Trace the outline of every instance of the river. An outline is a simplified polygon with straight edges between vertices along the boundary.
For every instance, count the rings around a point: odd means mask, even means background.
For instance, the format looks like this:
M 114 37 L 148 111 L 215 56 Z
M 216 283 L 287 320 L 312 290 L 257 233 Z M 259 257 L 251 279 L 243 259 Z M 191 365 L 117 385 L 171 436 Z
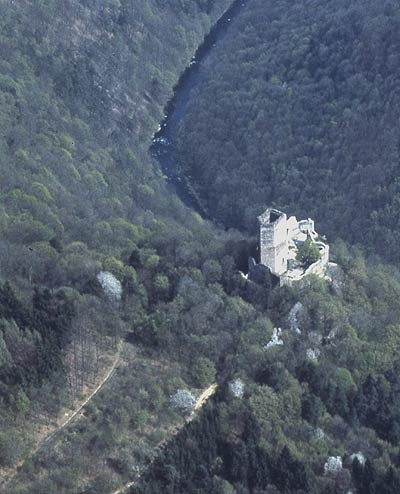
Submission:
M 185 204 L 198 212 L 204 217 L 208 216 L 197 199 L 190 186 L 188 178 L 180 174 L 179 159 L 179 154 L 177 150 L 176 139 L 180 124 L 189 104 L 192 92 L 206 76 L 204 68 L 204 64 L 212 52 L 214 47 L 223 40 L 233 20 L 249 0 L 235 0 L 233 3 L 214 25 L 194 55 L 189 65 L 183 73 L 174 89 L 174 94 L 165 109 L 165 117 L 161 124 L 158 132 L 154 135 L 153 142 L 150 148 L 151 155 L 157 160 L 165 176 L 180 198 Z

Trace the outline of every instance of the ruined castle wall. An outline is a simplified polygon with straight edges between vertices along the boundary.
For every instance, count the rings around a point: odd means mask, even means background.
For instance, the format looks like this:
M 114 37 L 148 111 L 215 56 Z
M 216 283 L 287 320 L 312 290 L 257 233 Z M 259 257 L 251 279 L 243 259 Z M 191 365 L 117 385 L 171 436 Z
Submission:
M 301 280 L 310 275 L 315 275 L 324 278 L 326 274 L 326 272 L 329 262 L 329 245 L 324 244 L 324 249 L 321 258 L 316 262 L 309 266 L 301 275 L 297 277 L 293 277 L 291 273 L 287 273 L 281 276 L 280 283 L 281 286 L 287 285 L 292 286 L 293 282 Z
M 321 254 L 321 258 L 306 270 L 298 263 L 296 264 L 294 257 L 297 251 L 298 242 L 304 241 L 309 236 L 314 243 L 317 238 L 313 219 L 309 219 L 298 221 L 295 216 L 287 218 L 286 214 L 276 209 L 268 208 L 258 219 L 260 226 L 260 251 L 261 257 L 260 262 L 262 266 L 267 266 L 272 273 L 281 279 L 281 284 L 290 284 L 312 274 L 324 277 L 327 266 L 329 262 L 329 247 L 321 242 L 316 242 Z M 288 267 L 288 261 L 289 257 L 292 262 Z
M 283 274 L 287 269 L 288 248 L 287 227 L 287 219 L 285 214 L 279 220 L 269 224 L 261 225 L 260 232 L 261 254 L 261 263 L 269 267 L 274 274 Z
M 294 236 L 300 232 L 299 228 L 299 224 L 296 217 L 295 216 L 291 216 L 287 221 L 287 228 L 289 231 L 289 236 L 290 238 Z
M 314 221 L 310 218 L 306 220 L 301 220 L 298 225 L 299 225 L 299 229 L 304 233 L 308 233 L 310 234 L 315 231 L 315 228 Z
M 321 257 L 317 262 L 313 264 L 305 271 L 304 276 L 311 275 L 309 274 L 314 274 L 320 276 L 324 276 L 325 274 L 326 269 L 329 262 L 329 246 L 325 244 L 324 245 L 324 249 Z

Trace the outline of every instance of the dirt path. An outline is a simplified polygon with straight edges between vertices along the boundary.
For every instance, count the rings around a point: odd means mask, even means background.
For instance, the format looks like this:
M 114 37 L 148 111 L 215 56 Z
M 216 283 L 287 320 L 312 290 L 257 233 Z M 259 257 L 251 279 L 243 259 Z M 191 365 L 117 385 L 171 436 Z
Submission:
M 191 413 L 182 425 L 174 429 L 174 431 L 172 435 L 176 435 L 185 425 L 193 420 L 201 409 L 214 394 L 216 393 L 218 386 L 217 384 L 213 384 L 205 389 L 196 400 L 196 403 Z M 125 493 L 128 489 L 132 487 L 140 480 L 141 474 L 138 472 L 137 477 L 134 481 L 129 482 L 122 487 L 113 492 L 112 494 L 121 494 Z M 171 439 L 171 436 L 162 440 L 156 447 L 158 448 Z
M 188 420 L 190 420 L 194 418 L 199 410 L 203 407 L 208 400 L 214 395 L 217 389 L 218 385 L 216 384 L 212 384 L 212 385 L 205 389 L 197 399 L 196 404 Z
M 19 469 L 23 467 L 24 463 L 35 455 L 41 448 L 47 444 L 57 435 L 68 426 L 76 419 L 80 417 L 82 412 L 85 407 L 101 390 L 113 375 L 120 360 L 121 353 L 123 349 L 123 343 L 122 341 L 116 354 L 113 359 L 113 363 L 94 390 L 78 406 L 69 416 L 56 427 L 57 428 L 45 437 L 41 439 L 34 449 L 30 453 L 28 457 L 18 464 L 16 466 L 6 481 L 6 482 L 0 485 L 0 492 L 7 492 L 3 490 L 10 484 L 17 474 Z
M 78 417 L 84 408 L 98 393 L 113 375 L 119 362 L 122 349 L 123 345 L 122 344 L 114 358 L 112 365 L 98 385 L 90 394 L 67 419 L 50 434 L 44 439 L 40 442 L 38 446 L 34 452 L 38 450 L 43 446 L 49 442 L 59 433 Z

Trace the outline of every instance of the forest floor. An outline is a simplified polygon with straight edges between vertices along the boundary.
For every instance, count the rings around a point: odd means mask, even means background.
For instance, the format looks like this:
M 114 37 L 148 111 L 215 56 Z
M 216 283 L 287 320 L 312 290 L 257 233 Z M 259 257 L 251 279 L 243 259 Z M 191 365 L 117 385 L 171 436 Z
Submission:
M 76 405 L 73 412 L 64 412 L 64 415 L 60 414 L 59 418 L 57 422 L 57 427 L 49 434 L 40 441 L 35 451 L 36 451 L 49 442 L 60 432 L 80 416 L 84 408 L 98 393 L 113 375 L 120 360 L 121 352 L 123 348 L 123 342 L 120 342 L 118 350 L 113 359 L 111 367 L 110 366 L 104 375 L 104 372 L 94 384 L 94 386 L 97 385 L 94 390 L 88 390 L 90 394 L 85 393 L 85 397 L 83 397 L 83 401 Z
M 177 427 L 171 427 L 170 434 L 157 444 L 157 448 L 159 449 L 167 443 L 174 436 L 198 415 L 199 412 L 207 402 L 217 391 L 218 385 L 214 383 L 205 389 L 198 397 L 195 405 L 191 413 L 183 423 Z M 112 492 L 112 494 L 122 494 L 135 485 L 140 479 L 142 473 L 137 473 L 136 479 L 127 483 L 120 488 Z
M 50 424 L 40 425 L 35 433 L 35 437 L 33 443 L 33 447 L 28 456 L 23 459 L 12 468 L 8 469 L 3 469 L 0 473 L 1 477 L 6 480 L 0 487 L 0 492 L 5 492 L 4 490 L 13 479 L 26 461 L 33 457 L 41 448 L 47 444 L 62 431 L 82 415 L 84 409 L 91 400 L 98 394 L 113 375 L 120 361 L 121 353 L 125 344 L 121 341 L 118 346 L 118 350 L 112 357 L 111 365 L 105 366 L 103 370 L 91 384 L 86 383 L 83 392 L 80 396 L 79 401 L 73 400 L 68 409 L 63 408 L 56 419 Z
M 7 480 L 0 487 L 0 492 L 16 492 L 17 490 L 27 492 L 33 479 L 45 479 L 52 470 L 49 466 L 49 459 L 46 455 L 51 451 L 51 462 L 58 465 L 66 461 L 65 452 L 62 447 L 64 437 L 78 424 L 88 434 L 83 443 L 79 439 L 80 435 L 70 435 L 68 440 L 78 455 L 88 446 L 85 442 L 96 436 L 89 431 L 96 430 L 96 422 L 92 422 L 94 415 L 86 415 L 87 406 L 93 401 L 100 407 L 107 406 L 103 400 L 113 402 L 116 393 L 121 390 L 135 396 L 148 386 L 152 386 L 156 382 L 164 389 L 168 389 L 168 384 L 180 374 L 180 367 L 167 359 L 162 359 L 143 353 L 135 346 L 125 343 L 113 357 L 112 363 L 110 362 L 111 354 L 108 358 L 109 365 L 89 394 L 77 404 L 67 417 L 65 413 L 60 414 L 58 426 L 51 429 L 31 451 L 24 461 L 10 473 Z M 142 475 L 159 455 L 161 450 L 189 423 L 196 418 L 203 407 L 217 390 L 217 385 L 213 384 L 204 389 L 192 390 L 197 397 L 195 406 L 190 414 L 185 417 L 164 407 L 157 411 L 147 411 L 149 418 L 143 426 L 136 429 L 126 428 L 110 447 L 99 454 L 94 455 L 90 460 L 84 455 L 79 463 L 81 470 L 78 483 L 71 492 L 79 492 L 92 482 L 100 470 L 113 484 L 108 490 L 114 494 L 123 494 L 138 483 Z M 117 456 L 122 446 L 128 444 L 141 445 L 139 455 L 132 450 L 131 464 L 137 466 L 132 468 L 129 478 L 123 477 L 108 460 Z M 101 391 L 107 394 L 99 397 Z M 112 388 L 107 388 L 111 383 L 112 378 Z

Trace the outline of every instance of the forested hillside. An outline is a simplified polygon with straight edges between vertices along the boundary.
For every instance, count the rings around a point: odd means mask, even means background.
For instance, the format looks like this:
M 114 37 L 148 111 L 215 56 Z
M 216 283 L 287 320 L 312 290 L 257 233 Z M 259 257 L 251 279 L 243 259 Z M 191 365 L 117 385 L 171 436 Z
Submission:
M 28 452 L 34 443 L 31 434 L 37 424 L 45 425 L 57 416 L 61 406 L 69 403 L 90 384 L 115 351 L 118 339 L 146 314 L 160 292 L 167 297 L 170 289 L 167 268 L 161 268 L 159 253 L 186 243 L 186 252 L 176 253 L 177 262 L 183 256 L 191 257 L 190 241 L 201 223 L 185 210 L 166 188 L 161 173 L 154 168 L 146 151 L 162 116 L 162 111 L 180 74 L 211 25 L 228 5 L 228 1 L 173 1 L 167 2 L 94 1 L 86 2 L 52 0 L 39 2 L 22 1 L 0 2 L 0 365 L 1 408 L 0 467 L 11 466 Z M 101 271 L 112 273 L 121 285 L 111 294 L 97 277 Z M 138 276 L 137 267 L 143 267 L 145 281 Z M 144 282 L 153 293 L 147 293 Z
M 396 208 L 396 143 L 397 5 L 389 3 L 249 0 L 231 24 L 199 78 L 201 84 L 182 125 L 180 137 L 181 163 L 212 213 L 226 228 L 217 227 L 182 205 L 148 151 L 178 79 L 212 25 L 231 3 L 227 0 L 46 0 L 38 2 L 16 0 L 0 3 L 0 473 L 0 490 L 8 494 L 110 494 L 135 480 L 133 491 L 145 494 L 398 494 L 400 490 L 400 358 L 400 275 L 396 267 L 367 263 L 360 251 L 338 240 L 331 248 L 334 262 L 327 280 L 311 276 L 295 287 L 273 287 L 268 275 L 262 284 L 251 283 L 241 273 L 257 239 L 228 227 L 250 228 L 266 203 L 315 218 L 325 232 L 339 234 L 351 241 L 363 239 L 370 248 L 396 261 L 397 217 L 388 210 Z M 82 399 L 112 362 L 119 362 L 111 379 L 72 424 L 34 452 L 39 428 L 44 436 L 55 427 L 71 401 Z M 213 383 L 219 384 L 216 396 L 194 417 L 189 415 L 199 395 Z
M 220 388 L 217 396 L 199 420 L 182 431 L 176 439 L 167 446 L 132 493 L 151 494 L 165 493 L 260 494 L 371 494 L 379 492 L 394 494 L 400 491 L 399 452 L 399 377 L 400 309 L 398 298 L 400 294 L 399 273 L 393 279 L 385 266 L 368 267 L 356 251 L 350 252 L 341 244 L 335 246 L 337 259 L 345 270 L 335 275 L 335 283 L 330 285 L 319 279 L 309 279 L 304 285 L 277 291 L 270 302 L 268 313 L 284 331 L 278 338 L 271 337 L 271 327 L 266 331 L 261 321 L 254 321 L 234 334 L 234 345 L 226 352 L 219 378 Z M 259 309 L 253 297 L 252 302 Z
M 199 192 L 211 215 L 227 225 L 254 230 L 256 214 L 266 205 L 274 204 L 298 214 L 317 218 L 321 229 L 331 238 L 338 236 L 363 245 L 393 261 L 399 262 L 399 149 L 400 7 L 396 1 L 301 0 L 293 1 L 254 0 L 248 4 L 221 46 L 217 46 L 200 85 L 181 126 L 180 141 L 181 166 Z

